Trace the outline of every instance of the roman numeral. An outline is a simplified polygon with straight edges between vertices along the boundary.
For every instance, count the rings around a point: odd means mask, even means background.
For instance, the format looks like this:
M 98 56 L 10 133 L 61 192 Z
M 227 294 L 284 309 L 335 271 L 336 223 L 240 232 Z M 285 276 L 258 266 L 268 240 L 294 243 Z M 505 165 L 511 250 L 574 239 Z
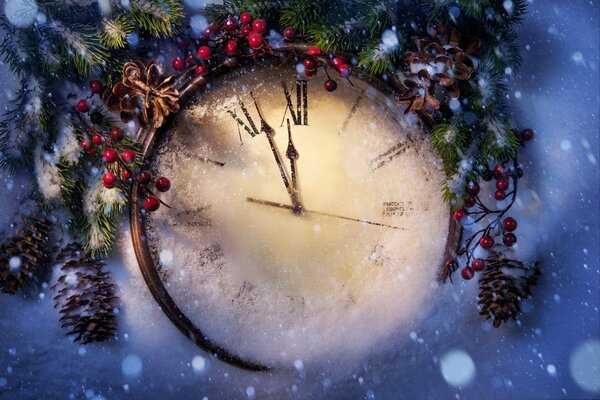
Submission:
M 201 214 L 205 211 L 211 208 L 211 205 L 200 207 L 195 209 L 182 211 L 175 214 L 175 218 L 177 218 L 177 222 L 173 222 L 172 226 L 199 227 L 212 226 L 212 222 L 210 218 Z
M 237 122 L 238 126 L 238 131 L 240 127 L 244 129 L 252 138 L 262 132 L 258 129 L 256 124 L 252 118 L 247 108 L 243 102 L 239 97 L 238 99 L 239 105 L 247 121 L 246 123 L 240 118 L 234 110 L 227 110 L 228 114 Z M 240 132 L 240 140 L 243 145 L 241 134 Z
M 287 86 L 284 81 L 281 82 L 287 104 L 282 121 L 281 125 L 282 127 L 289 109 L 294 125 L 308 125 L 308 89 L 306 80 L 296 80 L 296 108 L 294 108 L 291 96 Z

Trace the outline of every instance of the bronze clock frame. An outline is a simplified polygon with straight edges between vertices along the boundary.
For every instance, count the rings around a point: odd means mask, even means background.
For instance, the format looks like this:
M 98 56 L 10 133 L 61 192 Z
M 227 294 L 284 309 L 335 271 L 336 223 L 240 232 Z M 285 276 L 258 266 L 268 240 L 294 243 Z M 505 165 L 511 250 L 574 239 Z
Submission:
M 146 238 L 145 216 L 139 201 L 140 191 L 138 184 L 133 182 L 130 193 L 130 227 L 134 250 L 143 277 L 151 293 L 163 311 L 176 327 L 194 343 L 220 360 L 243 369 L 254 371 L 269 371 L 271 367 L 243 359 L 214 343 L 197 327 L 191 322 L 179 308 L 166 289 L 161 279 Z M 179 104 L 184 105 L 194 94 L 199 93 L 205 88 L 210 78 L 219 78 L 238 69 L 241 65 L 249 65 L 253 62 L 258 63 L 255 58 L 241 62 L 235 58 L 228 58 L 219 65 L 213 68 L 209 76 L 195 75 L 193 69 L 186 71 L 174 81 L 173 85 L 179 92 Z M 136 135 L 136 139 L 140 145 L 144 161 L 148 161 L 151 157 L 157 139 L 172 127 L 176 115 L 170 115 L 160 127 L 156 128 L 152 127 L 140 128 Z M 299 56 L 306 53 L 309 46 L 301 43 L 285 44 L 279 48 L 273 48 L 272 53 L 260 59 L 264 60 L 268 58 L 275 60 L 280 59 L 282 66 L 292 62 Z M 389 75 L 386 80 L 366 74 L 355 74 L 357 78 L 367 82 L 381 91 L 385 94 L 395 94 L 401 86 L 400 82 L 394 75 Z M 458 233 L 457 225 L 451 219 L 444 256 L 444 260 L 449 259 L 457 239 Z M 325 65 L 329 64 L 327 58 L 323 55 L 315 57 Z M 349 60 L 353 55 L 345 54 L 337 54 Z M 430 128 L 427 121 L 422 121 L 426 129 Z M 444 269 L 442 264 L 440 271 Z

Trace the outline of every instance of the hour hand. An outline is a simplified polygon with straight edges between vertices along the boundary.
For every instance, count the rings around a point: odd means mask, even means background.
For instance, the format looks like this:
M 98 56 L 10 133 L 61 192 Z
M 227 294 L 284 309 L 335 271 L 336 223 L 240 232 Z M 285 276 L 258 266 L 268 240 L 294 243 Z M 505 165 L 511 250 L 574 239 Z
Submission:
M 294 145 L 292 139 L 291 129 L 290 125 L 290 121 L 291 120 L 287 119 L 288 137 L 288 146 L 286 152 L 286 157 L 290 160 L 291 174 L 292 184 L 295 191 L 298 192 L 298 188 L 296 166 L 296 161 L 299 156 L 299 154 Z
M 257 101 L 252 92 L 250 92 L 250 94 L 252 98 L 260 120 L 261 124 L 261 131 L 266 133 L 268 136 L 272 136 L 275 134 L 275 130 L 267 123 L 262 114 L 259 106 Z

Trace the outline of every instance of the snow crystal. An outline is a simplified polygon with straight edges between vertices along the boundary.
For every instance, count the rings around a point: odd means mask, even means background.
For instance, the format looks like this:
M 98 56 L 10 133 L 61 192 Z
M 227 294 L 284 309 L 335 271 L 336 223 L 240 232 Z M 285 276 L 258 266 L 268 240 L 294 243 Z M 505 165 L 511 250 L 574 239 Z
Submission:
M 131 378 L 136 378 L 140 376 L 142 372 L 142 368 L 143 368 L 141 359 L 138 355 L 134 354 L 130 354 L 123 358 L 121 365 L 121 369 L 124 376 Z
M 509 14 L 513 12 L 514 6 L 514 4 L 512 0 L 506 0 L 503 2 L 503 6 L 504 8 Z
M 557 372 L 556 366 L 552 364 L 548 364 L 546 368 L 546 370 L 550 376 L 556 376 Z
M 81 148 L 77 139 L 72 125 L 65 121 L 60 121 L 59 135 L 56 141 L 54 152 L 57 156 L 64 157 L 67 162 L 72 163 L 77 161 L 81 152 Z
M 394 51 L 398 48 L 399 44 L 398 36 L 396 32 L 390 29 L 386 29 L 382 34 L 380 47 L 384 52 L 389 53 Z
M 165 249 L 160 251 L 159 257 L 160 263 L 162 267 L 166 267 L 166 268 L 170 267 L 173 260 L 173 255 L 172 251 Z
M 248 386 L 246 389 L 246 393 L 248 398 L 250 399 L 254 399 L 255 397 L 255 388 L 252 386 Z
M 52 200 L 58 198 L 61 191 L 61 187 L 58 170 L 57 166 L 56 166 L 52 156 L 42 151 L 41 144 L 36 148 L 35 157 L 35 168 L 37 181 L 40 192 L 46 200 Z
M 304 369 L 304 365 L 302 360 L 298 359 L 297 358 L 294 362 L 294 367 L 295 367 L 297 371 L 303 371 Z
M 0 377 L 0 387 L 3 387 L 7 385 L 7 383 L 8 383 L 6 378 L 4 377 Z
M 207 366 L 207 364 L 206 359 L 201 356 L 195 356 L 192 360 L 192 367 L 196 373 L 200 373 L 205 371 Z
M 38 6 L 34 0 L 8 0 L 4 6 L 4 12 L 9 22 L 17 27 L 22 28 L 26 27 L 32 24 L 38 12 Z
M 469 355 L 465 352 L 461 350 L 452 350 L 441 357 L 440 362 L 441 372 L 447 383 L 453 386 L 460 387 L 468 385 L 473 379 L 475 375 L 475 364 Z
M 11 270 L 13 273 L 19 270 L 22 264 L 22 262 L 21 257 L 17 256 L 14 256 L 10 258 L 9 262 L 9 266 Z
M 596 393 L 600 392 L 600 340 L 589 340 L 578 345 L 571 355 L 569 368 L 571 375 L 577 384 L 583 389 L 589 392 Z
M 571 149 L 572 148 L 572 144 L 571 143 L 568 139 L 565 139 L 560 142 L 560 146 L 563 151 L 567 151 Z
M 582 53 L 583 52 L 577 51 L 572 54 L 572 60 L 577 64 L 581 65 L 585 63 L 584 61 L 584 57 Z

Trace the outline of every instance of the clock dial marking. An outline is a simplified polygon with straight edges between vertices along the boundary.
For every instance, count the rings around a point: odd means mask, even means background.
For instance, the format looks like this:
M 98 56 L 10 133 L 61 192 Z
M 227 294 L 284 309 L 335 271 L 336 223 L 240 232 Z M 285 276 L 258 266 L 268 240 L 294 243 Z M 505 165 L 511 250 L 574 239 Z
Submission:
M 340 135 L 344 132 L 348 125 L 351 119 L 354 115 L 358 107 L 361 100 L 364 96 L 365 90 L 363 89 L 356 98 L 350 109 L 350 110 L 343 123 L 339 130 Z
M 308 125 L 308 88 L 306 80 L 296 80 L 296 111 L 294 109 L 291 97 L 285 81 L 281 81 L 281 83 L 286 101 L 286 107 L 282 121 L 280 126 L 282 127 L 289 109 L 294 125 Z
M 400 227 L 378 222 L 371 221 L 363 219 L 356 218 L 338 215 L 336 214 L 319 211 L 303 209 L 305 213 L 318 215 L 335 218 L 356 222 L 382 227 L 384 227 L 399 230 L 406 230 L 406 228 Z M 293 210 L 295 208 L 293 206 L 281 203 L 271 201 L 267 200 L 256 199 L 251 197 L 247 197 L 246 200 L 249 202 L 261 205 L 270 206 L 283 209 Z
M 395 145 L 389 149 L 379 155 L 370 161 L 372 170 L 376 170 L 384 166 L 398 157 L 402 154 L 409 149 L 409 144 L 405 142 L 400 142 Z
M 194 209 L 177 212 L 174 216 L 174 219 L 178 218 L 181 219 L 193 216 L 195 218 L 191 220 L 186 220 L 179 222 L 174 222 L 170 225 L 175 226 L 198 227 L 208 226 L 212 226 L 212 220 L 208 217 L 200 215 L 205 211 L 211 208 L 211 204 Z

